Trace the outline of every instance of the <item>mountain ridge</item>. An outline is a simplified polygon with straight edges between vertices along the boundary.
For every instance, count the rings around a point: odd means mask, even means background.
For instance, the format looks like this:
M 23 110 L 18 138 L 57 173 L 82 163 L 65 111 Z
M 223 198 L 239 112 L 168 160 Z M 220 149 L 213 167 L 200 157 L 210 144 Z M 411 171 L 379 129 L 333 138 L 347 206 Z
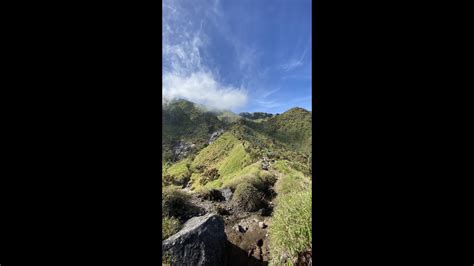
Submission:
M 235 253 L 244 255 L 239 263 L 233 252 L 225 255 L 237 265 L 248 265 L 249 254 L 254 254 L 261 266 L 272 259 L 274 265 L 283 265 L 291 257 L 292 261 L 311 252 L 311 234 L 312 134 L 311 129 L 312 113 L 300 107 L 294 107 L 281 114 L 275 115 L 261 114 L 240 116 L 228 111 L 212 111 L 185 100 L 170 103 L 163 107 L 162 207 L 168 210 L 162 214 L 164 240 L 179 231 L 184 222 L 192 217 L 210 213 L 216 213 L 224 217 L 224 230 L 228 240 L 235 248 Z
M 204 111 L 188 100 L 179 100 L 172 103 L 165 109 L 164 130 L 165 137 L 163 141 L 163 165 L 172 165 L 177 162 L 178 168 L 182 167 L 184 159 L 188 165 L 187 170 L 182 169 L 177 172 L 185 176 L 174 176 L 180 180 L 191 180 L 194 188 L 207 183 L 202 174 L 215 168 L 219 174 L 224 177 L 232 173 L 238 168 L 244 168 L 264 158 L 288 160 L 290 165 L 306 174 L 310 174 L 312 170 L 309 161 L 312 151 L 311 130 L 312 114 L 303 108 L 295 107 L 277 116 L 273 116 L 257 122 L 250 119 L 240 119 L 227 123 L 218 118 L 219 112 Z M 183 156 L 179 156 L 174 153 L 182 151 L 183 146 L 185 151 Z M 172 112 L 177 112 L 178 119 L 168 118 L 173 116 Z M 202 171 L 196 171 L 195 167 L 205 169 Z M 171 166 L 171 173 L 176 169 Z M 169 174 L 165 170 L 163 176 Z M 185 147 L 191 147 L 187 151 Z M 232 170 L 227 170 L 229 166 Z

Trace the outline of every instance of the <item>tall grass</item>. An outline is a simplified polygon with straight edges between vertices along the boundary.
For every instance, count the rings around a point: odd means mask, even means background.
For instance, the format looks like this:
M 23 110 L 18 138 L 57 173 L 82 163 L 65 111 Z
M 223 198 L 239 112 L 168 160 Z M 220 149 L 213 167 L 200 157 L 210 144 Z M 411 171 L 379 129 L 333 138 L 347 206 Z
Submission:
M 281 196 L 273 214 L 272 223 L 269 229 L 270 248 L 271 260 L 271 265 L 281 265 L 285 263 L 291 263 L 291 260 L 300 253 L 312 248 L 312 224 L 311 203 L 312 191 L 310 189 L 303 191 L 290 193 Z

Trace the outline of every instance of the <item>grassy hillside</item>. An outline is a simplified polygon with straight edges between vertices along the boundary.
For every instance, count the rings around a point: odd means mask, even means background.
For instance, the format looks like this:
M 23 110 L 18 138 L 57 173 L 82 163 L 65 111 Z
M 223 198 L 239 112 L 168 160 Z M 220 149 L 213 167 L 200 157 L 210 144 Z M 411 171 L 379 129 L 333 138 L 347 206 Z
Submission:
M 222 121 L 228 124 L 230 124 L 236 122 L 241 119 L 242 119 L 240 116 L 233 113 L 229 111 L 225 111 L 217 113 L 217 118 Z
M 197 154 L 190 167 L 195 171 L 191 176 L 192 188 L 198 189 L 204 186 L 209 188 L 213 187 L 215 188 L 219 187 L 223 184 L 222 181 L 228 176 L 244 168 L 252 162 L 250 156 L 245 150 L 243 142 L 236 138 L 237 137 L 229 132 L 226 132 L 210 145 L 205 148 Z M 212 173 L 213 169 L 215 173 Z
M 172 152 L 172 148 L 177 142 L 182 141 L 195 144 L 195 150 L 201 150 L 207 143 L 211 134 L 219 129 L 223 129 L 226 127 L 226 123 L 218 118 L 217 115 L 211 112 L 207 112 L 190 102 L 185 100 L 177 100 L 163 106 L 162 112 L 163 110 L 162 119 L 163 123 L 162 134 L 163 158 L 164 161 L 169 161 L 173 159 Z
M 302 108 L 293 108 L 282 114 L 272 117 L 260 123 L 249 123 L 248 125 L 264 133 L 278 141 L 284 144 L 290 149 L 307 154 L 311 154 L 312 144 L 312 133 L 311 129 L 312 121 L 312 113 Z
M 226 186 L 234 187 L 238 182 L 237 180 L 246 180 L 258 177 L 260 173 L 256 170 L 264 158 L 279 162 L 274 166 L 274 170 L 291 177 L 288 181 L 284 177 L 280 183 L 288 183 L 288 189 L 293 189 L 292 180 L 300 176 L 311 176 L 311 170 L 310 158 L 311 152 L 311 113 L 303 109 L 295 108 L 259 123 L 242 119 L 238 120 L 230 125 L 225 132 L 212 143 L 198 151 L 195 156 L 177 162 L 165 169 L 162 176 L 166 178 L 169 184 L 181 185 L 189 181 L 193 190 L 200 190 L 204 188 L 218 188 Z

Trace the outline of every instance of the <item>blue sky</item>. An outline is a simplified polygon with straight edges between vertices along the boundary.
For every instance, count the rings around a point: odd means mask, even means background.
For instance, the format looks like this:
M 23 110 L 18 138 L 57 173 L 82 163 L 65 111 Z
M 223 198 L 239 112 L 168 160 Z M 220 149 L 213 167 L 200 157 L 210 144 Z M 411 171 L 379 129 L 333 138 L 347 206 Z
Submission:
M 163 0 L 163 89 L 164 100 L 183 98 L 218 109 L 229 109 L 237 113 L 258 111 L 276 113 L 281 113 L 296 106 L 311 110 L 311 0 Z

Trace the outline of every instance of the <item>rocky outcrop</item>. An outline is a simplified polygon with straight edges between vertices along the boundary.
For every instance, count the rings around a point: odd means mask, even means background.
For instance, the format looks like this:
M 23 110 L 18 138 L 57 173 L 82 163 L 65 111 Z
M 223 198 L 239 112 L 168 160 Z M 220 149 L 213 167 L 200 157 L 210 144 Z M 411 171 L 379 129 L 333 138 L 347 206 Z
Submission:
M 180 141 L 172 147 L 172 150 L 173 156 L 175 160 L 179 160 L 187 156 L 192 150 L 195 146 L 196 145 L 191 143 L 189 144 L 185 143 L 181 141 Z
M 211 135 L 208 143 L 210 144 L 225 131 L 222 129 L 221 129 L 217 131 L 212 133 Z
M 220 190 L 222 196 L 224 197 L 225 201 L 230 201 L 232 197 L 232 193 L 233 194 L 230 188 L 225 188 Z
M 202 216 L 192 218 L 185 223 L 182 230 L 164 241 L 162 245 L 163 254 L 171 259 L 171 265 L 204 265 L 208 266 L 217 265 L 225 265 L 226 255 L 225 253 L 227 238 L 224 227 L 224 222 L 222 217 L 213 213 Z

